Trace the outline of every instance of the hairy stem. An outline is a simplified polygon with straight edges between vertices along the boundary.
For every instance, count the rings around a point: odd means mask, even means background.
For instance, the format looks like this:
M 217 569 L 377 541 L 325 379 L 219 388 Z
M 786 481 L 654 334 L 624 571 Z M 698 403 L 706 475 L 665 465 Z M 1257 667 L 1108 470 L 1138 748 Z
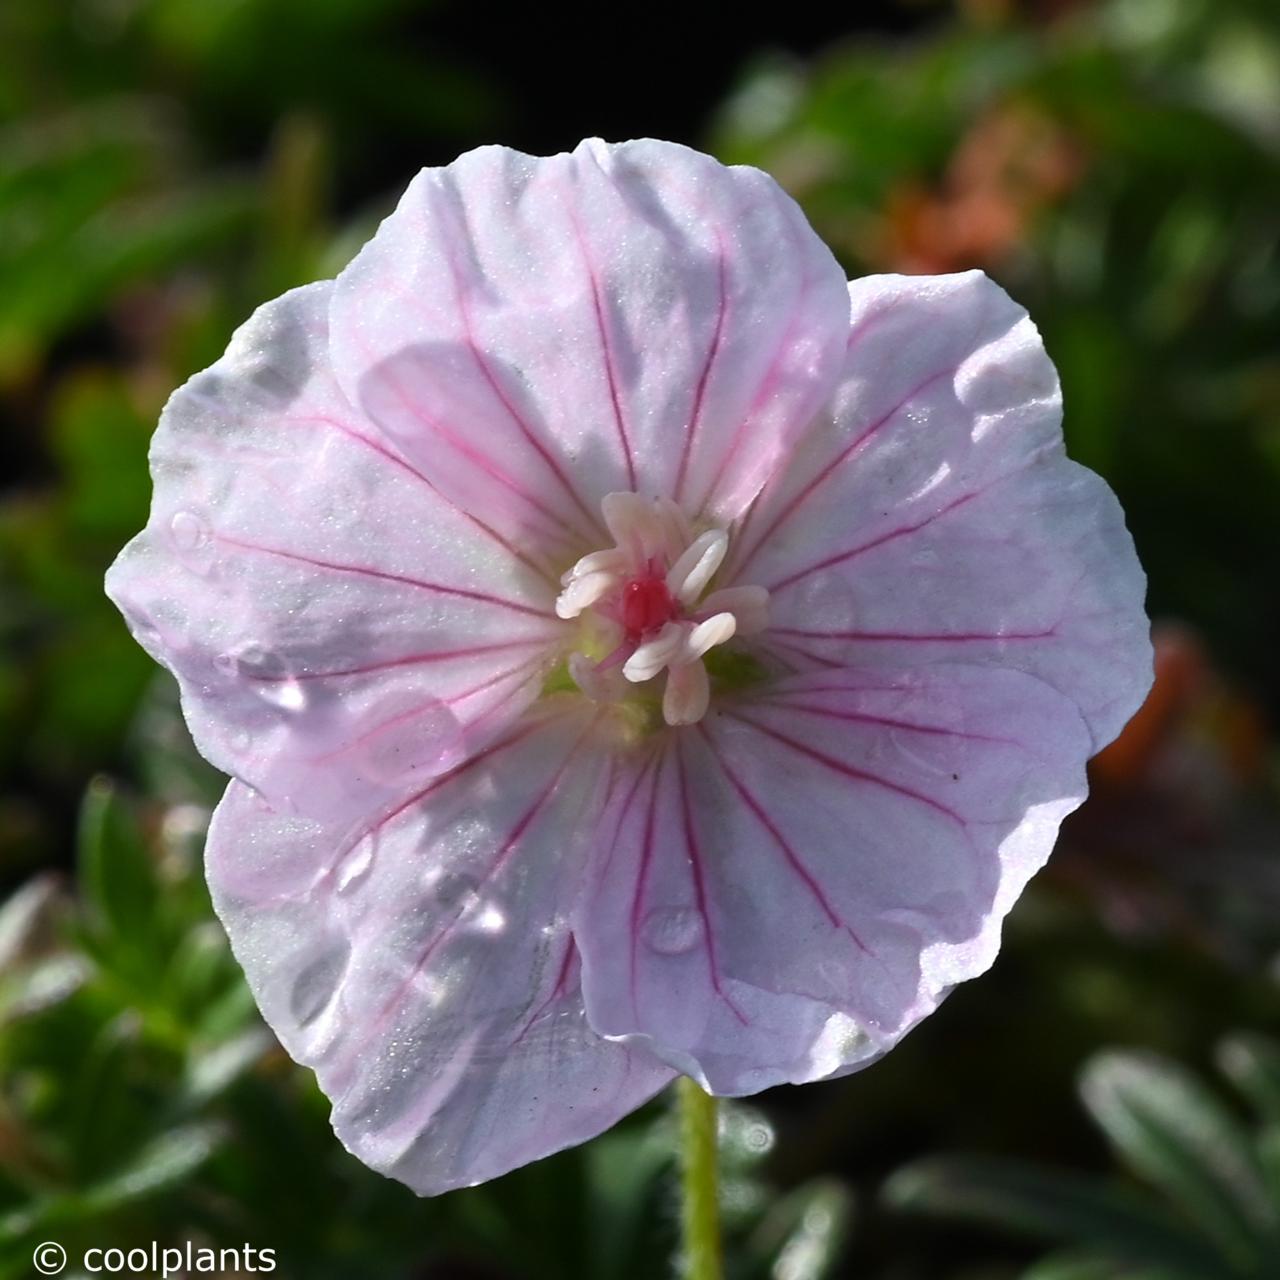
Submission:
M 677 1082 L 682 1172 L 682 1194 L 683 1280 L 723 1280 L 719 1211 L 717 1117 L 717 1101 L 691 1079 L 682 1076 Z

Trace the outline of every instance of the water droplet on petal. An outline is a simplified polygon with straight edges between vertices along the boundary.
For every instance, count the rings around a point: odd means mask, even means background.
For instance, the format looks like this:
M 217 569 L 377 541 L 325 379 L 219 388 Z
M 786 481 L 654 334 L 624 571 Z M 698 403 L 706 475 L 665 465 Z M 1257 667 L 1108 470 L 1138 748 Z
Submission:
M 486 903 L 479 912 L 474 923 L 477 930 L 484 933 L 496 934 L 504 931 L 507 922 L 505 914 L 494 903 Z
M 209 542 L 209 530 L 204 520 L 193 511 L 179 511 L 170 520 L 170 534 L 175 547 L 181 552 L 189 553 L 202 549 Z
M 339 871 L 339 877 L 336 889 L 339 894 L 345 894 L 357 885 L 366 876 L 373 866 L 377 844 L 377 836 L 373 835 L 365 839 L 343 862 Z
M 305 709 L 307 702 L 306 694 L 302 686 L 296 680 L 288 679 L 283 681 L 263 683 L 257 686 L 257 691 L 264 700 L 288 712 L 299 712 Z
M 373 781 L 390 784 L 413 778 L 430 778 L 461 761 L 462 744 L 455 719 L 441 702 L 433 700 L 391 717 L 369 734 L 362 746 L 361 759 L 364 774 Z
M 896 750 L 914 769 L 935 777 L 949 777 L 953 771 L 952 765 L 956 756 L 955 741 L 941 737 L 934 738 L 896 728 L 889 731 L 888 740 Z
M 294 979 L 289 995 L 289 1012 L 299 1024 L 304 1027 L 316 1020 L 333 999 L 345 973 L 350 952 L 349 944 L 342 940 L 332 939 L 328 950 L 322 952 L 307 963 Z
M 696 909 L 689 907 L 659 907 L 649 912 L 642 925 L 641 936 L 647 946 L 660 955 L 679 955 L 691 950 L 700 942 L 703 934 L 703 922 Z
M 288 674 L 282 661 L 273 651 L 256 641 L 248 641 L 214 657 L 214 665 L 226 675 L 242 674 L 253 677 L 283 676 Z
M 463 873 L 447 873 L 439 878 L 431 888 L 437 903 L 446 911 L 462 911 L 472 906 L 478 899 L 478 882 L 473 876 Z

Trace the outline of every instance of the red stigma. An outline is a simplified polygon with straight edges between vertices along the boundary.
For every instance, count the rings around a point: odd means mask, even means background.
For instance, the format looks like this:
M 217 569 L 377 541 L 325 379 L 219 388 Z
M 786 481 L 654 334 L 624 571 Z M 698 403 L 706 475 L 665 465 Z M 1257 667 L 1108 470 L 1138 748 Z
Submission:
M 622 623 L 629 635 L 638 636 L 659 629 L 674 617 L 675 611 L 673 600 L 663 578 L 649 578 L 630 581 L 622 591 Z

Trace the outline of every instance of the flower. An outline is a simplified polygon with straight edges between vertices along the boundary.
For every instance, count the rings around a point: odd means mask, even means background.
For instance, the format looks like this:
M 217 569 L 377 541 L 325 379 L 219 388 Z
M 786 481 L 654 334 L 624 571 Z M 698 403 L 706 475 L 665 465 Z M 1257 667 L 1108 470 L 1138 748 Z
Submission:
M 1026 313 L 981 274 L 847 281 L 792 201 L 766 176 L 667 143 L 592 143 L 547 159 L 490 146 L 418 175 L 389 219 L 338 278 L 293 291 L 258 310 L 217 363 L 174 394 L 154 439 L 151 521 L 112 567 L 107 586 L 141 643 L 176 675 L 196 745 L 232 778 L 208 835 L 207 870 L 216 906 L 263 1013 L 292 1056 L 316 1069 L 341 1140 L 361 1159 L 426 1194 L 485 1179 L 599 1132 L 682 1072 L 726 1096 L 853 1071 L 885 1053 L 956 985 L 993 963 L 1002 919 L 1085 793 L 1084 759 L 1114 737 L 1146 693 L 1151 673 L 1142 574 L 1113 494 L 1063 453 L 1057 378 Z

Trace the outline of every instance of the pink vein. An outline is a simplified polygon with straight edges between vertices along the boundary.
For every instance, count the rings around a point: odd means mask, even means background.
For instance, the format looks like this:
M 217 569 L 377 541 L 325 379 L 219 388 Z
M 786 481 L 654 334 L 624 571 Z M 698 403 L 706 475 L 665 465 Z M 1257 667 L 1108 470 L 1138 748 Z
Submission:
M 654 764 L 653 779 L 645 821 L 640 863 L 634 888 L 630 913 L 630 963 L 629 982 L 632 1010 L 638 1021 L 640 1015 L 637 984 L 638 978 L 638 946 L 640 931 L 640 922 L 653 852 L 655 818 L 657 803 L 657 794 L 666 757 L 662 755 L 656 755 Z
M 777 592 L 805 577 L 856 557 L 904 536 L 915 533 L 980 496 L 986 490 L 980 489 L 958 497 L 927 517 L 911 525 L 900 526 L 868 542 L 831 556 L 794 572 L 770 585 L 769 592 Z
M 738 425 L 702 499 L 697 505 L 700 510 L 706 508 L 722 478 L 731 458 L 737 451 L 747 428 L 776 384 L 783 355 L 788 350 L 795 328 L 799 323 L 816 278 L 812 273 L 808 271 L 803 278 L 786 325 L 765 375 L 747 412 Z
M 602 878 L 607 874 L 619 847 L 621 831 L 641 786 L 650 769 L 659 758 L 656 752 L 646 759 L 636 771 L 630 788 L 620 808 L 618 819 L 614 827 L 613 836 L 609 844 L 609 853 L 605 858 L 599 874 Z
M 704 726 L 699 724 L 699 731 L 716 763 L 747 806 L 772 837 L 792 870 L 807 887 L 824 912 L 832 926 L 844 930 L 863 953 L 874 954 L 853 929 L 833 908 L 817 880 L 807 868 L 765 810 L 762 804 L 731 769 Z
M 554 795 L 565 772 L 583 740 L 581 734 L 549 780 L 526 809 L 501 844 L 497 853 L 475 886 L 477 892 L 491 881 L 510 860 L 524 835 L 547 802 Z M 420 952 L 410 972 L 379 1012 L 374 1021 L 356 1042 L 359 1048 L 384 1025 L 387 1019 L 399 1006 L 440 945 L 449 937 L 463 912 L 458 911 L 437 933 Z M 458 776 L 456 771 L 450 777 Z
M 535 1011 L 528 1017 L 511 1043 L 512 1048 L 522 1042 L 527 1034 L 553 1003 L 567 992 L 569 978 L 573 968 L 573 963 L 577 950 L 574 936 L 570 933 L 567 938 L 563 957 L 551 992 L 539 1005 Z
M 424 786 L 346 842 L 332 861 L 317 879 L 313 889 L 323 884 L 331 878 L 350 854 L 367 839 L 379 833 L 404 813 L 436 791 L 461 777 L 484 761 L 519 743 L 542 725 L 535 722 L 522 726 L 505 738 L 483 749 L 448 772 L 432 779 Z
M 439 594 L 494 605 L 527 615 L 554 621 L 555 615 L 549 611 L 481 591 L 451 586 L 366 566 L 342 564 L 258 544 L 217 533 L 212 535 L 218 542 L 244 550 L 276 557 L 330 571 L 347 573 L 372 579 L 394 582 Z
M 636 489 L 636 471 L 633 453 L 623 413 L 610 341 L 600 290 L 598 275 L 591 249 L 570 198 L 566 202 L 566 210 L 588 275 L 592 296 L 594 314 L 615 422 L 626 465 L 629 488 Z
M 914 800 L 942 814 L 967 830 L 967 823 L 963 817 L 947 806 L 927 795 L 873 773 L 859 769 L 737 712 L 725 710 L 722 714 L 729 716 L 801 754 L 820 763 L 829 769 L 851 780 L 865 782 Z
M 466 345 L 477 366 L 499 402 L 525 439 L 533 448 L 578 508 L 586 516 L 589 528 L 599 528 L 599 520 L 586 504 L 556 458 L 516 408 L 493 372 L 475 336 L 474 327 L 458 262 L 447 234 L 444 239 L 446 255 L 454 285 L 456 301 L 462 321 Z M 464 209 L 462 213 L 463 233 L 470 243 L 474 244 Z
M 504 471 L 485 453 L 472 447 L 458 437 L 450 426 L 426 415 L 384 366 L 382 375 L 410 415 L 447 444 L 479 470 L 522 500 L 528 505 L 571 537 L 582 537 L 581 531 L 574 528 L 561 514 L 545 504 Z
M 431 492 L 459 515 L 491 538 L 510 554 L 539 576 L 553 585 L 559 586 L 550 574 L 488 525 L 459 507 L 433 484 L 427 476 L 412 465 L 407 459 L 373 439 L 351 428 L 339 420 L 323 414 L 313 414 L 302 416 L 288 416 L 279 420 L 286 425 L 303 425 L 307 423 L 318 423 L 336 430 L 344 436 L 369 448 L 382 458 L 405 471 L 409 476 L 426 486 Z
M 775 630 L 766 634 L 763 647 L 769 648 L 775 652 L 779 649 L 787 650 L 810 662 L 831 670 L 841 670 L 845 664 L 828 658 L 813 652 L 793 642 L 780 638 Z M 789 662 L 787 658 L 782 658 L 782 662 Z
M 1033 632 L 906 633 L 902 632 L 853 630 L 838 631 L 789 627 L 776 627 L 771 630 L 771 634 L 796 636 L 812 639 L 831 639 L 876 642 L 882 641 L 911 643 L 950 642 L 1019 641 L 1052 638 L 1056 633 L 1056 627 Z
M 761 548 L 813 493 L 848 459 L 859 451 L 906 407 L 934 383 L 955 373 L 957 364 L 929 376 L 910 391 L 890 409 L 867 428 L 829 462 L 822 469 L 794 498 L 789 501 L 755 540 L 738 565 L 737 572 L 741 574 Z
M 742 566 L 746 563 L 739 553 L 747 545 L 746 534 L 753 521 L 762 508 L 765 498 L 775 483 L 787 475 L 787 467 L 778 467 L 764 482 L 751 499 L 742 518 L 739 522 L 724 573 L 725 580 L 737 580 Z M 846 358 L 860 343 L 864 336 L 892 311 L 891 307 L 874 313 L 857 325 L 851 326 L 846 345 Z M 758 540 L 751 552 L 752 557 L 756 553 L 762 540 Z
M 503 671 L 482 683 L 443 699 L 430 698 L 418 703 L 406 710 L 381 722 L 360 735 L 331 752 L 312 758 L 312 763 L 319 764 L 327 763 L 340 758 L 392 728 L 413 719 L 436 706 L 454 706 L 479 693 L 484 691 L 529 668 L 533 663 L 527 660 Z M 516 691 L 512 690 L 489 710 L 495 711 L 510 701 Z
M 696 388 L 689 428 L 685 435 L 674 488 L 673 496 L 677 502 L 681 499 L 695 438 L 701 425 L 705 396 L 711 373 L 721 349 L 728 306 L 726 253 L 720 228 L 716 226 L 715 233 L 717 244 L 718 302 L 717 313 L 712 339 L 704 366 Z
M 676 753 L 681 801 L 682 819 L 686 841 L 686 849 L 689 856 L 698 912 L 704 927 L 709 975 L 713 989 L 742 1025 L 749 1025 L 749 1021 L 723 988 L 719 971 L 715 933 L 709 911 L 705 871 L 694 825 L 688 790 L 688 782 L 683 752 L 677 744 Z
M 824 706 L 818 706 L 795 702 L 785 695 L 767 699 L 770 704 L 783 708 L 788 712 L 800 712 L 851 723 L 858 723 L 900 729 L 925 735 L 932 735 L 971 741 L 1010 745 L 1019 745 L 1012 739 L 974 733 L 944 726 L 926 725 L 894 718 Z M 847 687 L 805 688 L 804 693 L 829 692 L 853 692 Z
M 525 640 L 470 646 L 458 649 L 433 651 L 390 659 L 354 667 L 314 672 L 291 673 L 279 675 L 244 673 L 243 678 L 260 683 L 286 683 L 363 675 L 395 668 L 430 664 L 525 648 L 542 647 L 548 644 L 548 638 L 540 637 Z

